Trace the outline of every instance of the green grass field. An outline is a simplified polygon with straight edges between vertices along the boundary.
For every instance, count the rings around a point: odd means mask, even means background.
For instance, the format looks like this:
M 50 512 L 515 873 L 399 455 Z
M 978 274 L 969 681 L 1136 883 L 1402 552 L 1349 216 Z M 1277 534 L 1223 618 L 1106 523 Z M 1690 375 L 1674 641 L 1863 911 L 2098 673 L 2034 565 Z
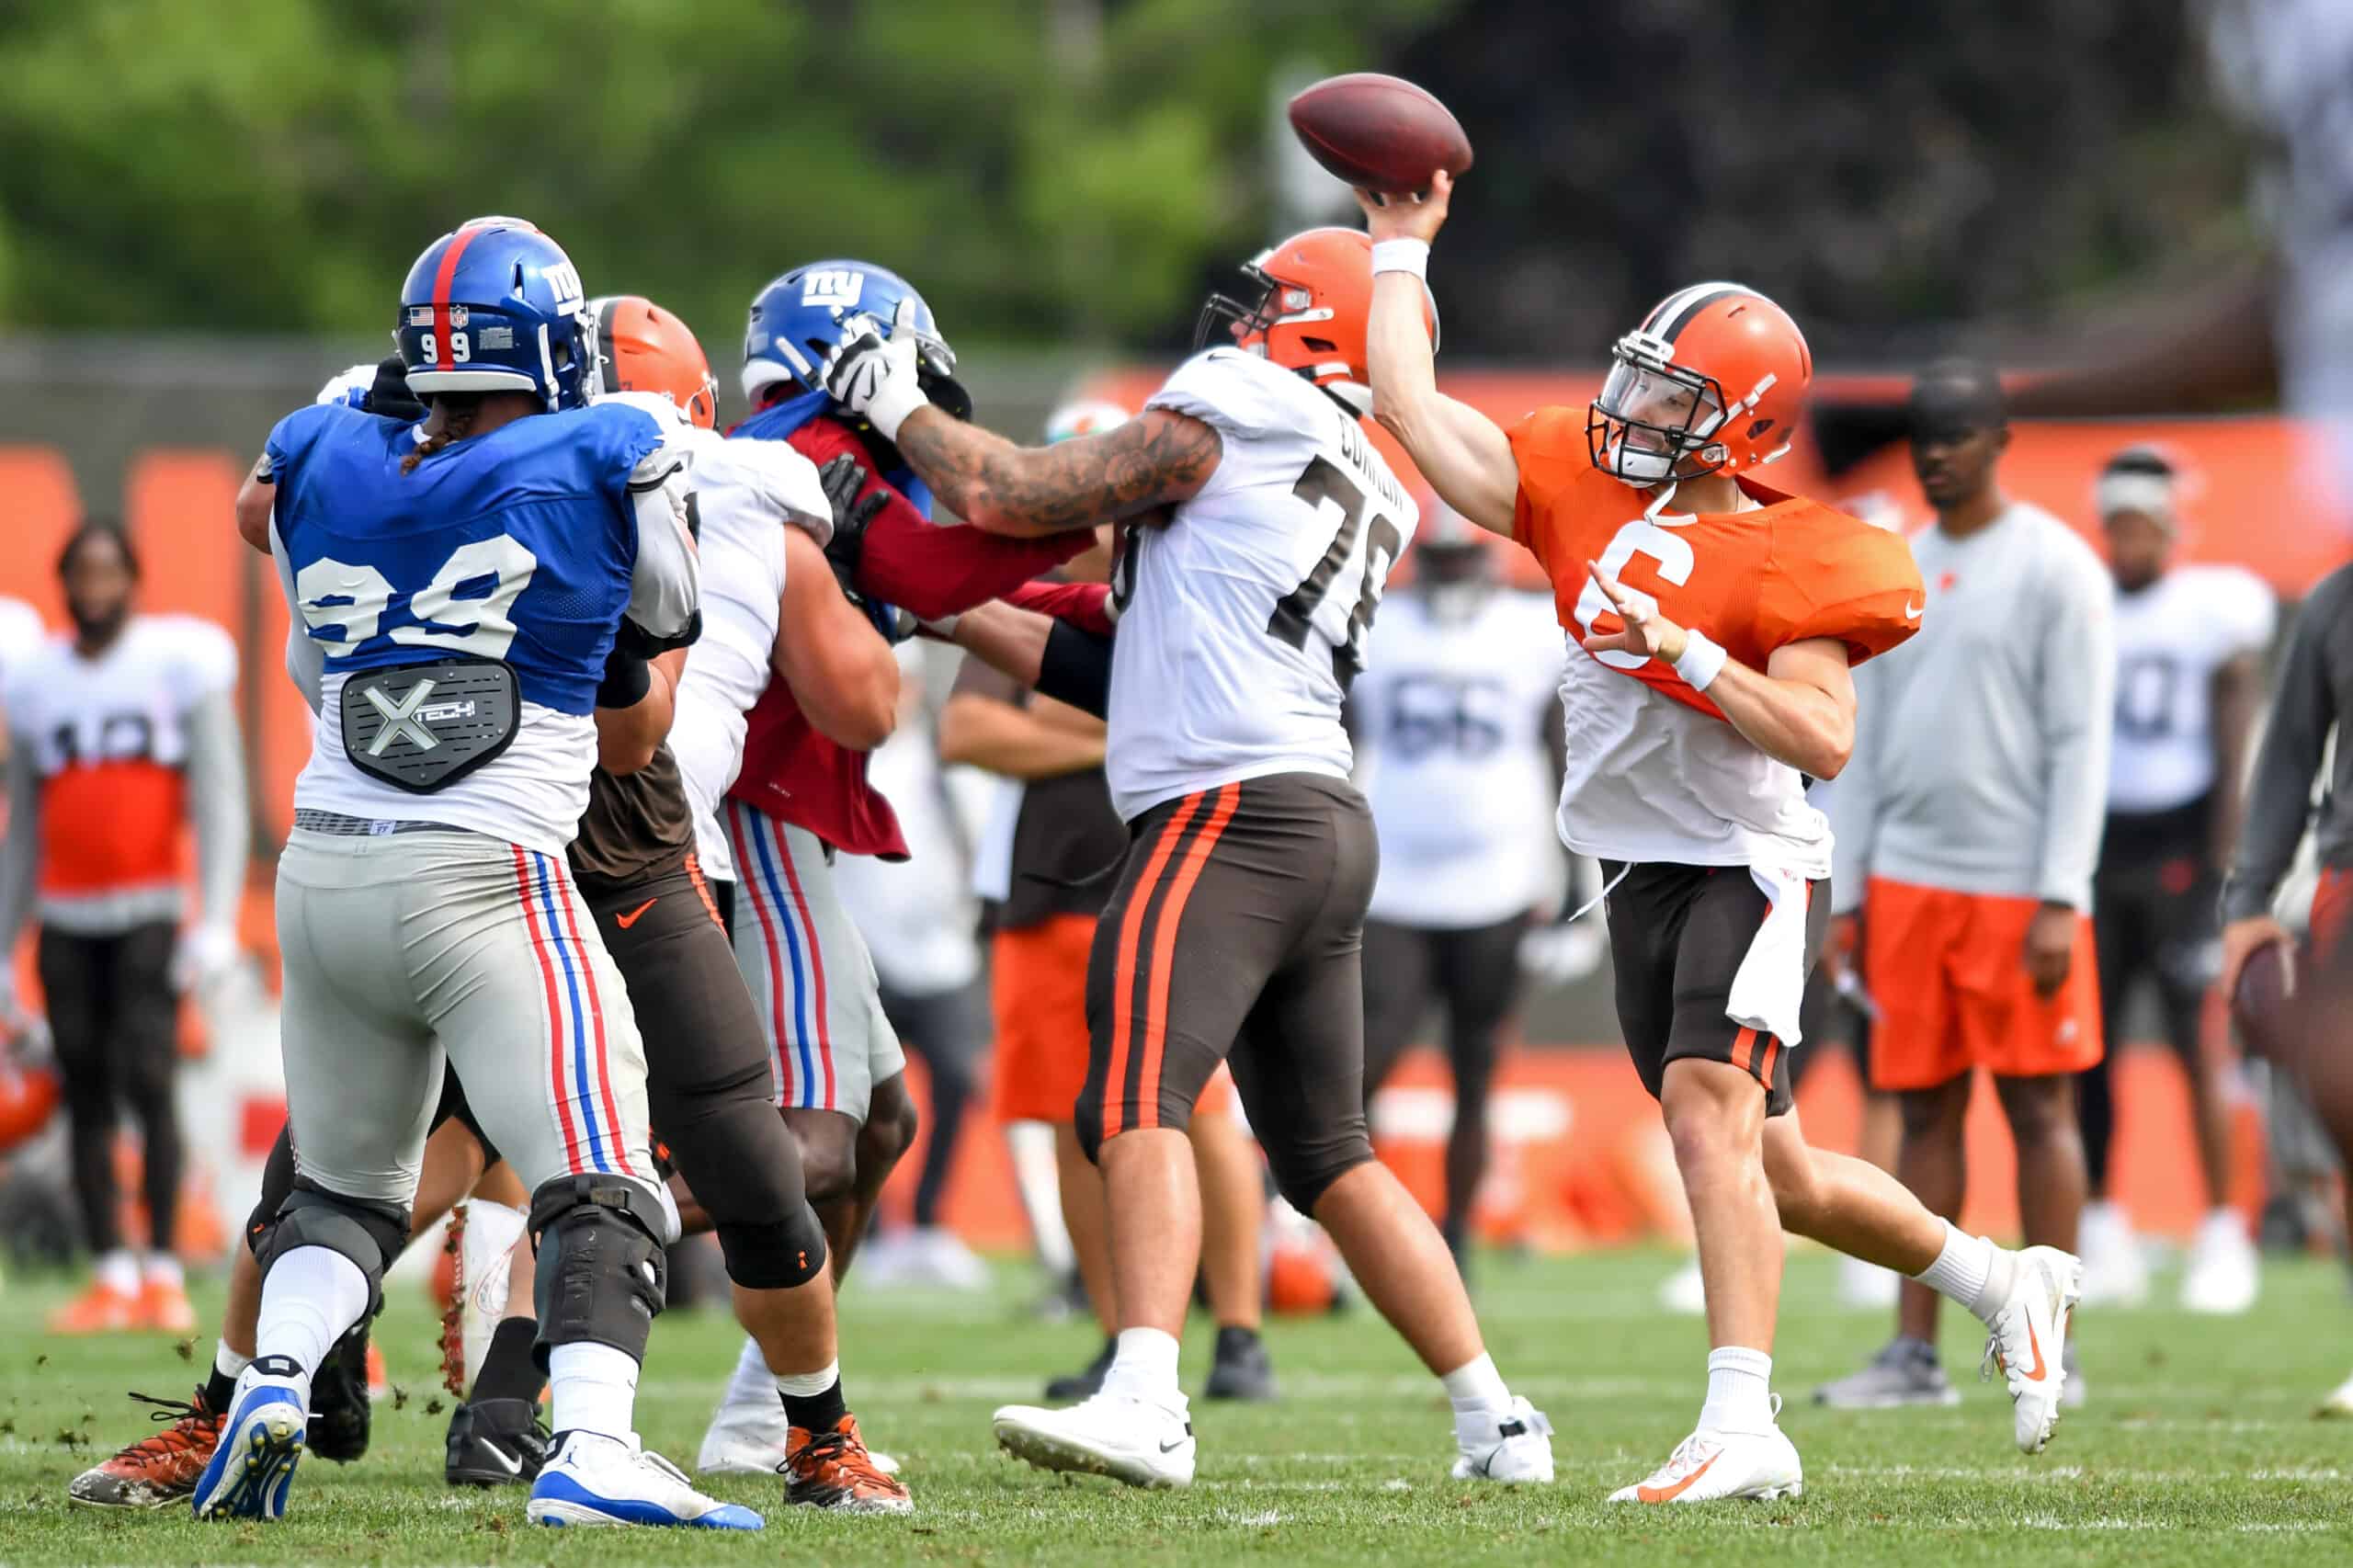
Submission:
M 1793 1258 L 1776 1376 L 1809 1482 L 1802 1502 L 1683 1509 L 1607 1506 L 1606 1492 L 1646 1473 L 1686 1432 L 1701 1393 L 1701 1327 L 1655 1312 L 1652 1290 L 1671 1261 L 1643 1254 L 1535 1263 L 1487 1259 L 1475 1281 L 1492 1346 L 1507 1376 L 1552 1415 L 1561 1479 L 1544 1489 L 1466 1488 L 1447 1480 L 1450 1431 L 1438 1392 L 1369 1312 L 1277 1324 L 1270 1335 L 1286 1396 L 1271 1407 L 1195 1407 L 1201 1475 L 1189 1493 L 1145 1495 L 1101 1483 L 1067 1483 L 1006 1460 L 991 1447 L 987 1415 L 1091 1351 L 1089 1331 L 1024 1317 L 1034 1278 L 1010 1265 L 990 1298 L 848 1292 L 844 1317 L 848 1392 L 874 1443 L 902 1457 L 919 1507 L 913 1520 L 839 1519 L 781 1509 L 770 1483 L 735 1479 L 712 1489 L 767 1511 L 768 1530 L 750 1536 L 542 1532 L 523 1521 L 521 1492 L 452 1494 L 438 1479 L 443 1426 L 428 1315 L 415 1287 L 402 1287 L 378 1334 L 405 1402 L 378 1403 L 373 1449 L 358 1466 L 305 1465 L 286 1522 L 198 1527 L 182 1512 L 113 1517 L 68 1507 L 63 1494 L 71 1474 L 147 1426 L 125 1389 L 182 1395 L 198 1370 L 160 1339 L 45 1340 L 39 1325 L 65 1282 L 14 1278 L 0 1298 L 0 1562 L 11 1564 L 777 1562 L 1138 1564 L 1598 1562 L 1634 1563 L 2339 1563 L 2353 1560 L 2353 1425 L 2314 1422 L 2313 1402 L 2353 1369 L 2353 1310 L 2339 1271 L 2318 1264 L 2272 1268 L 2256 1314 L 2226 1324 L 2156 1310 L 2085 1318 L 2078 1337 L 2093 1404 L 2071 1414 L 2046 1456 L 2018 1455 L 2001 1388 L 1972 1377 L 1982 1338 L 1963 1314 L 1947 1311 L 1947 1359 L 1965 1399 L 1958 1410 L 1838 1416 L 1810 1406 L 1807 1390 L 1879 1346 L 1886 1320 L 1834 1305 L 1831 1265 L 1815 1253 Z M 719 1312 L 665 1316 L 641 1392 L 640 1424 L 650 1443 L 688 1463 L 738 1341 Z M 1205 1371 L 1208 1332 L 1188 1338 L 1188 1382 Z

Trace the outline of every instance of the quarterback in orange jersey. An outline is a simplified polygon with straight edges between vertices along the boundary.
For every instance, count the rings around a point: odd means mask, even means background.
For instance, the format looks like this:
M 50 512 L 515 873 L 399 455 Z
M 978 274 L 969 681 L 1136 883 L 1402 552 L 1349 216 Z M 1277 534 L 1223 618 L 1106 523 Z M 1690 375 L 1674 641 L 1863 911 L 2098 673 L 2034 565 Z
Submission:
M 1831 833 L 1804 790 L 1843 768 L 1855 740 L 1851 665 L 1897 646 L 1916 628 L 1926 596 L 1904 541 L 1827 507 L 1762 485 L 1754 472 L 1787 449 L 1812 372 L 1805 339 L 1780 308 L 1751 289 L 1722 281 L 1677 290 L 1615 345 L 1602 392 L 1589 408 L 1536 410 L 1507 430 L 1436 390 L 1433 344 L 1421 312 L 1430 242 L 1445 222 L 1453 182 L 1440 171 L 1423 198 L 1384 199 L 1359 192 L 1375 244 L 1370 367 L 1376 418 L 1399 438 L 1439 495 L 1472 521 L 1527 546 L 1549 572 L 1562 624 L 1576 642 L 1562 682 L 1568 759 L 1558 821 L 1565 845 L 1604 864 L 1620 1024 L 1643 1085 L 1660 1100 L 1693 1214 L 1711 1342 L 1706 1400 L 1695 1430 L 1654 1473 L 1612 1498 L 1646 1504 L 1797 1495 L 1803 1475 L 1768 1390 L 1785 1228 L 1918 1279 L 1964 1303 L 1987 1324 L 2006 1374 L 2018 1447 L 2040 1451 L 2059 1413 L 2059 1353 L 2075 1289 L 2075 1259 L 2047 1248 L 2013 1253 L 1960 1233 L 1877 1167 L 1808 1146 L 1790 1102 L 1788 1052 L 1800 1044 L 1799 999 L 1828 908 Z

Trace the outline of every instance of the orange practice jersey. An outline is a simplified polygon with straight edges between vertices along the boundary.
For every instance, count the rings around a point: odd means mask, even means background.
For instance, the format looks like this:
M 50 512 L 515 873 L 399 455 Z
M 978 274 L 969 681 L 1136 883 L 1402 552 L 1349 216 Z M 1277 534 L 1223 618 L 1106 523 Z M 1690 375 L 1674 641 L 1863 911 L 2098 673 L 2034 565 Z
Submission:
M 1917 631 L 1925 599 L 1922 582 L 1904 540 L 1813 500 L 1783 494 L 1743 475 L 1735 481 L 1761 510 L 1645 518 L 1643 494 L 1592 466 L 1583 408 L 1548 407 L 1531 413 L 1507 432 L 1520 471 L 1514 533 L 1541 562 L 1553 585 L 1558 619 L 1573 639 L 1622 631 L 1620 620 L 1586 570 L 1590 560 L 1624 587 L 1653 598 L 1664 615 L 1687 629 L 1703 631 L 1745 665 L 1761 670 L 1775 649 L 1811 638 L 1840 638 L 1855 664 L 1896 646 Z M 1620 652 L 1589 655 L 1703 714 L 1722 718 L 1712 700 L 1689 687 L 1665 662 Z

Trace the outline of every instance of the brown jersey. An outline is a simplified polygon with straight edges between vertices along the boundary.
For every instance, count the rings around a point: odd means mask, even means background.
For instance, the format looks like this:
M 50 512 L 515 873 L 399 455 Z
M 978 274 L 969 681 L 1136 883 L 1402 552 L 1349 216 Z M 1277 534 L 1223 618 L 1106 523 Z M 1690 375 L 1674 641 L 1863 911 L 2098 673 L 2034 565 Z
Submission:
M 615 775 L 599 767 L 592 776 L 591 796 L 568 854 L 575 877 L 589 892 L 631 884 L 678 864 L 694 846 L 692 817 L 675 758 L 666 744 L 658 747 L 648 767 L 629 775 Z

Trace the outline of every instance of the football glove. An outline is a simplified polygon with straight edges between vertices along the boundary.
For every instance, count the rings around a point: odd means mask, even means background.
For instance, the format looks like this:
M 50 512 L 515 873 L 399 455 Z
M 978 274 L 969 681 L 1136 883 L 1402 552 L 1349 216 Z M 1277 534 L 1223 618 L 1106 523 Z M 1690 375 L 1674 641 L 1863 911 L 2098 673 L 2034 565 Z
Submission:
M 836 455 L 819 469 L 819 479 L 831 511 L 834 526 L 830 539 L 824 542 L 824 552 L 844 591 L 855 597 L 866 528 L 888 503 L 889 495 L 880 489 L 860 500 L 870 476 L 867 468 L 849 453 Z
M 888 338 L 871 316 L 858 316 L 846 323 L 842 340 L 826 360 L 822 376 L 825 392 L 837 404 L 865 418 L 885 439 L 895 442 L 900 425 L 916 409 L 930 404 L 922 385 L 922 352 L 914 325 L 916 305 L 912 298 L 901 300 Z
M 1597 971 L 1605 955 L 1605 937 L 1597 922 L 1580 919 L 1533 926 L 1520 938 L 1518 956 L 1521 967 L 1540 988 L 1551 989 L 1581 980 Z
M 229 926 L 205 924 L 188 928 L 180 935 L 171 963 L 170 975 L 174 989 L 181 994 L 208 991 L 234 967 L 240 951 L 236 932 Z

